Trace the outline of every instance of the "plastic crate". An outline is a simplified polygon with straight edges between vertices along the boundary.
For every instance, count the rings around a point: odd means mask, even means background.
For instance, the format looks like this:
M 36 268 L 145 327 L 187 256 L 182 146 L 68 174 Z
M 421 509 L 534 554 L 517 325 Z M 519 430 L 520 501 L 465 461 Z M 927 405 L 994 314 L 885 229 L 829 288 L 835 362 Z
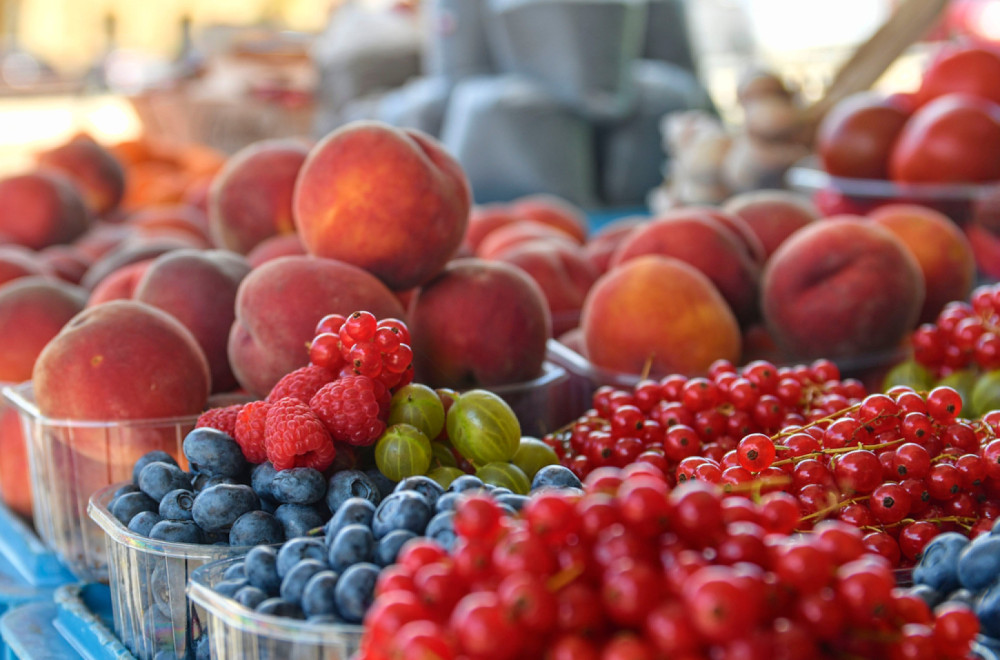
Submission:
M 212 587 L 221 580 L 225 570 L 239 559 L 235 558 L 207 564 L 193 572 L 188 589 L 189 598 L 206 612 L 206 623 L 213 660 L 240 658 L 245 660 L 261 658 L 279 658 L 283 660 L 347 660 L 358 651 L 363 630 L 361 626 L 307 623 L 303 621 L 256 613 L 215 592 Z
M 19 659 L 24 660 L 130 660 L 134 658 L 110 630 L 110 594 L 107 586 L 102 584 L 77 584 L 59 587 L 52 600 L 23 605 L 8 612 L 0 619 L 0 633 L 8 643 L 2 656 L 7 660 Z
M 104 533 L 86 514 L 90 495 L 110 484 L 130 479 L 135 460 L 147 452 L 160 449 L 180 458 L 183 438 L 195 425 L 198 416 L 115 421 L 89 421 L 52 419 L 42 415 L 35 404 L 32 387 L 30 382 L 2 389 L 3 397 L 19 411 L 24 436 L 27 442 L 32 488 L 35 495 L 33 503 L 33 521 L 39 537 L 60 555 L 65 565 L 82 581 L 102 581 L 108 577 Z
M 108 507 L 116 490 L 124 484 L 114 484 L 100 490 L 91 497 L 88 513 L 107 537 L 108 568 L 114 629 L 126 647 L 140 660 L 159 659 L 161 651 L 171 657 L 184 658 L 202 631 L 199 615 L 188 602 L 185 590 L 192 571 L 206 563 L 229 557 L 244 555 L 252 546 L 237 547 L 157 541 L 131 532 L 110 513 Z

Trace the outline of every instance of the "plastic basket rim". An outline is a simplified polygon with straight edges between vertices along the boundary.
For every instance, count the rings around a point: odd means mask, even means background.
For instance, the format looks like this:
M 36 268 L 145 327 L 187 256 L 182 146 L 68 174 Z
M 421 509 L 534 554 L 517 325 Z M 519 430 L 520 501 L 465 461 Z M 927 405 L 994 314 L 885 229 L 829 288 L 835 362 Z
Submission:
M 254 612 L 233 600 L 215 592 L 208 583 L 205 574 L 241 561 L 242 557 L 230 557 L 213 561 L 200 566 L 191 573 L 186 589 L 188 596 L 194 603 L 203 607 L 213 616 L 218 617 L 228 625 L 247 633 L 263 635 L 280 641 L 322 645 L 342 642 L 345 635 L 362 635 L 365 626 L 350 624 L 327 624 L 304 621 Z
M 484 389 L 500 396 L 526 392 L 536 390 L 562 381 L 568 378 L 569 374 L 563 366 L 546 359 L 542 365 L 542 373 L 537 377 L 527 381 L 497 385 L 484 385 L 460 390 L 464 392 L 473 389 Z
M 855 178 L 835 176 L 820 169 L 812 157 L 791 167 L 786 174 L 786 181 L 792 188 L 802 191 L 814 191 L 829 187 L 847 195 L 889 199 L 901 197 L 907 197 L 925 201 L 974 201 L 992 193 L 1000 192 L 1000 181 L 983 183 L 915 183 L 903 184 L 888 180 Z
M 85 420 L 54 418 L 43 415 L 38 408 L 33 396 L 33 385 L 30 380 L 16 385 L 4 385 L 0 391 L 0 395 L 21 414 L 30 417 L 35 423 L 50 427 L 99 429 L 104 428 L 141 428 L 186 425 L 194 425 L 201 414 L 171 417 L 113 420 Z
M 253 546 L 223 546 L 219 545 L 182 543 L 156 540 L 134 533 L 113 516 L 107 506 L 113 498 L 115 491 L 132 482 L 122 481 L 101 488 L 89 497 L 87 509 L 88 515 L 102 530 L 110 541 L 147 553 L 171 558 L 210 561 L 246 554 Z

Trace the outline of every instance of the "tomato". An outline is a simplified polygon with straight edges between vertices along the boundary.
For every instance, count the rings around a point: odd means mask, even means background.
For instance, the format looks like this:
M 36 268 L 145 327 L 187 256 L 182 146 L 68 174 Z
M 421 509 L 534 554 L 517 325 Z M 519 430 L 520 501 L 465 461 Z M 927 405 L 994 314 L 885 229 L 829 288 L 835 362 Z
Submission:
M 818 129 L 817 140 L 817 150 L 824 169 L 834 176 L 873 179 L 885 179 L 888 175 L 888 164 L 893 145 L 908 119 L 908 112 L 900 102 L 874 93 L 860 93 L 851 96 L 838 103 L 824 118 Z
M 1000 115 L 1000 106 L 990 101 L 963 94 L 950 94 L 935 99 L 918 110 L 904 127 L 894 147 L 890 160 L 890 175 L 893 180 L 905 183 L 966 183 L 1000 179 Z
M 1000 54 L 993 50 L 974 47 L 968 47 L 944 53 L 932 62 L 924 74 L 922 82 L 917 94 L 917 103 L 922 105 L 947 94 L 962 93 L 980 97 L 1000 104 L 1000 85 L 996 85 L 1000 77 Z

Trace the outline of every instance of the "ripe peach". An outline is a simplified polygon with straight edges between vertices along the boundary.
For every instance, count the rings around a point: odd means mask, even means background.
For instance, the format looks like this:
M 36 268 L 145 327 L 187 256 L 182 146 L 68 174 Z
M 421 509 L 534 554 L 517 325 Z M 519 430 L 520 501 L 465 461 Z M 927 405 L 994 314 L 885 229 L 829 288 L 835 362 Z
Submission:
M 553 337 L 577 326 L 581 309 L 587 293 L 600 274 L 587 259 L 581 248 L 562 242 L 542 240 L 522 243 L 500 253 L 495 259 L 521 268 L 538 284 L 544 295 L 551 315 Z
M 254 268 L 270 260 L 285 256 L 297 256 L 306 255 L 306 251 L 298 235 L 293 233 L 273 236 L 262 241 L 246 254 L 248 263 Z
M 615 220 L 603 226 L 592 235 L 584 246 L 584 251 L 587 257 L 601 274 L 608 270 L 611 258 L 618 245 L 637 227 L 643 224 L 649 218 L 641 217 L 628 217 Z
M 704 374 L 715 359 L 727 359 L 735 363 L 740 357 L 741 339 L 738 323 L 728 304 L 708 278 L 694 267 L 680 260 L 659 255 L 643 255 L 628 260 L 600 277 L 585 300 L 581 321 L 587 357 L 598 367 L 640 375 L 648 365 L 649 373 L 658 376 L 676 373 L 691 375 Z
M 493 231 L 510 224 L 516 222 L 517 218 L 512 215 L 509 205 L 500 203 L 491 203 L 489 204 L 477 205 L 472 208 L 462 245 L 474 254 L 485 237 Z
M 287 373 L 308 363 L 308 346 L 314 336 L 315 326 L 323 316 L 333 313 L 349 314 L 359 310 L 367 310 L 379 318 L 391 317 L 404 318 L 404 310 L 391 291 L 371 274 L 355 266 L 335 260 L 301 256 L 289 256 L 272 260 L 254 269 L 243 280 L 238 290 L 235 305 L 236 317 L 228 339 L 228 354 L 233 371 L 240 385 L 252 394 L 264 397 L 279 379 Z
M 923 206 L 904 204 L 891 204 L 880 207 L 869 214 L 872 222 L 887 229 L 903 242 L 917 260 L 923 274 L 925 287 L 925 296 L 919 322 L 933 322 L 944 305 L 952 301 L 966 300 L 975 283 L 976 263 L 974 254 L 967 238 L 957 226 L 946 216 L 937 211 Z
M 86 307 L 93 307 L 112 300 L 127 300 L 132 299 L 139 282 L 154 259 L 150 258 L 127 264 L 110 273 L 107 277 L 103 278 L 91 291 Z
M 78 284 L 92 263 L 90 258 L 74 246 L 54 245 L 41 250 L 37 255 L 38 259 L 57 277 L 72 284 Z
M 135 229 L 136 236 L 175 236 L 179 238 L 190 240 L 194 246 L 201 248 L 207 248 L 211 246 L 207 231 L 207 220 L 202 212 L 195 207 L 181 204 L 148 207 L 135 212 L 128 216 L 127 223 Z
M 308 146 L 301 141 L 289 139 L 272 139 L 253 143 L 232 156 L 213 181 L 209 193 L 209 218 L 212 240 L 216 245 L 245 255 L 262 241 L 275 235 L 288 234 L 295 231 L 292 204 L 295 181 L 309 151 Z
M 239 284 L 251 269 L 245 258 L 229 250 L 176 250 L 157 257 L 145 271 L 135 289 L 133 299 L 152 305 L 170 314 L 184 325 L 193 335 L 207 358 L 212 378 L 212 392 L 225 392 L 236 388 L 237 382 L 230 366 L 227 351 L 228 336 L 235 317 L 234 305 Z
M 354 122 L 332 132 L 312 149 L 300 172 L 294 192 L 294 212 L 296 227 L 310 255 L 339 259 L 370 271 L 394 291 L 424 284 L 438 273 L 459 247 L 467 224 L 471 202 L 470 187 L 459 164 L 431 137 L 414 130 L 398 129 L 375 122 Z
M 612 268 L 638 256 L 653 254 L 679 259 L 698 269 L 712 281 L 727 302 L 742 325 L 750 324 L 758 315 L 757 296 L 760 271 L 758 264 L 751 258 L 744 243 L 733 233 L 696 210 L 678 209 L 651 221 L 629 234 L 621 243 L 611 259 Z
M 134 237 L 123 241 L 112 250 L 106 253 L 91 266 L 81 281 L 81 285 L 91 290 L 106 277 L 123 266 L 140 261 L 154 258 L 172 250 L 196 247 L 190 239 L 175 234 L 170 236 Z
M 19 383 L 30 379 L 35 361 L 46 344 L 79 312 L 83 309 L 86 301 L 86 292 L 82 289 L 53 278 L 24 277 L 0 287 L 0 345 L 3 349 L 0 353 L 0 381 Z
M 476 252 L 476 256 L 483 259 L 491 259 L 519 244 L 541 240 L 561 242 L 571 246 L 575 246 L 581 244 L 578 240 L 564 231 L 545 224 L 526 220 L 519 220 L 494 230 L 487 235 L 479 244 Z
M 901 241 L 888 230 L 859 217 L 842 216 L 811 224 L 798 231 L 780 246 L 766 266 L 762 282 L 761 302 L 764 319 L 776 342 L 790 358 L 803 359 L 822 357 L 832 358 L 861 355 L 893 348 L 917 322 L 924 301 L 924 283 L 918 262 Z
M 9 509 L 29 520 L 32 515 L 32 491 L 26 442 L 23 435 L 19 411 L 0 400 L 0 450 L 4 459 L 0 462 L 0 497 Z
M 66 143 L 40 154 L 38 160 L 40 167 L 59 171 L 72 181 L 79 191 L 91 212 L 98 217 L 106 215 L 119 205 L 124 195 L 125 187 L 125 175 L 122 165 L 114 155 L 88 135 L 83 134 L 76 136 Z
M 505 263 L 469 258 L 453 260 L 440 275 L 419 290 L 410 307 L 410 326 L 416 379 L 434 387 L 462 388 L 499 385 L 527 381 L 540 375 L 544 359 L 546 342 L 551 333 L 551 322 L 542 291 L 525 272 Z
M 554 195 L 542 194 L 523 196 L 510 203 L 510 211 L 516 218 L 529 220 L 552 226 L 569 234 L 581 243 L 585 241 L 589 232 L 589 226 L 585 214 L 578 208 L 568 201 Z
M 0 231 L 17 243 L 37 250 L 57 243 L 69 243 L 85 232 L 91 221 L 82 198 L 70 181 L 62 175 L 52 172 L 35 172 L 11 177 L 0 180 Z
M 762 243 L 746 222 L 739 217 L 716 207 L 708 206 L 691 206 L 684 209 L 688 214 L 697 212 L 727 229 L 741 242 L 747 255 L 758 265 L 762 265 L 766 259 L 766 254 Z
M 1000 279 L 1000 235 L 992 232 L 984 227 L 974 224 L 965 227 L 965 232 L 975 255 L 977 264 L 980 270 L 989 277 Z
M 170 315 L 149 305 L 133 301 L 112 301 L 83 311 L 70 320 L 40 353 L 33 370 L 34 395 L 42 415 L 59 419 L 90 420 L 115 420 L 160 418 L 197 414 L 203 409 L 209 395 L 210 379 L 207 360 L 190 332 Z
M 104 221 L 94 223 L 83 235 L 73 242 L 73 247 L 79 251 L 93 263 L 116 247 L 123 241 L 134 234 L 133 228 L 123 223 L 115 223 Z
M 13 280 L 24 277 L 49 275 L 50 271 L 40 259 L 36 258 L 32 252 L 15 245 L 0 245 L 0 285 Z
M 789 235 L 821 217 L 807 197 L 794 192 L 778 190 L 758 190 L 739 194 L 729 199 L 723 207 L 725 211 L 742 219 L 760 241 L 764 250 L 766 261 Z

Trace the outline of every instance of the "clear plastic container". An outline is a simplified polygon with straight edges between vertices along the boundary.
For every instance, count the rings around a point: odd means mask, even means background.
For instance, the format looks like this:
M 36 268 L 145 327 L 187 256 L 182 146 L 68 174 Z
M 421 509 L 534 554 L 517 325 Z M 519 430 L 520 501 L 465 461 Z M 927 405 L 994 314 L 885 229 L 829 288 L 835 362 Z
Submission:
M 27 444 L 32 489 L 35 494 L 33 505 L 33 521 L 39 537 L 60 556 L 69 569 L 80 579 L 86 581 L 104 581 L 108 575 L 104 533 L 87 515 L 88 500 L 92 494 L 110 484 L 130 479 L 135 461 L 150 450 L 163 450 L 180 459 L 183 438 L 195 425 L 197 416 L 156 419 L 109 421 L 60 420 L 42 416 L 35 403 L 32 387 L 30 382 L 2 389 L 3 396 L 18 412 Z
M 220 581 L 226 569 L 239 559 L 235 558 L 207 564 L 194 571 L 188 586 L 189 599 L 205 612 L 207 619 L 202 622 L 208 631 L 213 659 L 241 658 L 245 660 L 263 658 L 286 660 L 347 660 L 358 651 L 363 631 L 362 626 L 306 623 L 308 622 L 255 613 L 213 590 L 213 586 Z
M 506 401 L 517 415 L 523 435 L 539 437 L 560 427 L 583 411 L 576 411 L 566 395 L 571 376 L 563 366 L 546 361 L 541 375 L 535 379 L 521 383 L 486 387 Z
M 27 449 L 18 410 L 0 397 L 0 498 L 8 509 L 26 518 L 30 518 L 32 514 L 32 507 L 30 475 L 28 464 Z M 13 387 L 16 383 L 0 382 L 0 390 L 6 387 Z
M 115 632 L 129 650 L 140 660 L 149 660 L 163 652 L 182 659 L 203 630 L 199 614 L 189 603 L 186 596 L 186 587 L 192 571 L 209 562 L 243 555 L 251 548 L 157 541 L 131 532 L 110 513 L 108 507 L 116 490 L 125 483 L 117 483 L 101 489 L 90 498 L 88 513 L 106 536 L 109 581 Z

